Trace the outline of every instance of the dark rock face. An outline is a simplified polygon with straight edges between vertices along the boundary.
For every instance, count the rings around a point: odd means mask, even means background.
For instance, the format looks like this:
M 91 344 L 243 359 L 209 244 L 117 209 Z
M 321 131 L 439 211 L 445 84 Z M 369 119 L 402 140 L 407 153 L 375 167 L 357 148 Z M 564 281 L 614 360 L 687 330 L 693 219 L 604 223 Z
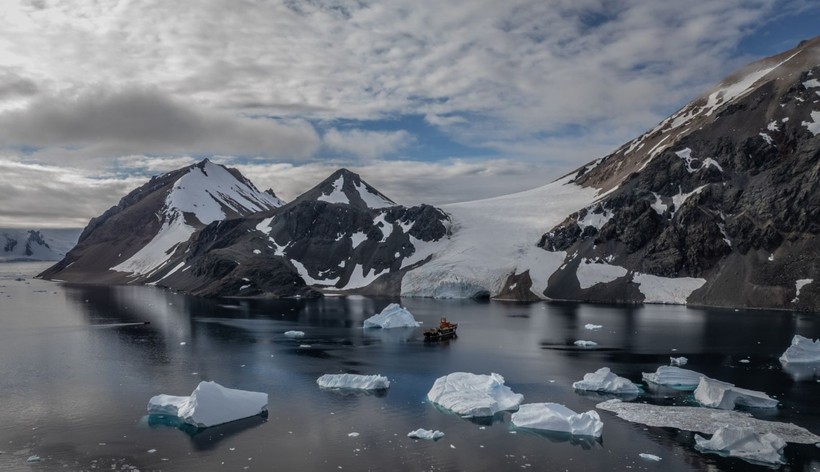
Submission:
M 49 261 L 58 260 L 65 256 L 66 252 L 76 243 L 79 233 L 79 229 L 57 228 L 37 230 L 33 229 L 7 228 L 0 228 L 0 262 L 13 261 Z
M 818 177 L 820 170 L 820 137 L 808 129 L 816 109 L 818 87 L 807 86 L 812 78 L 820 77 L 820 69 L 815 59 L 820 43 L 816 38 L 799 49 L 782 55 L 793 57 L 766 76 L 749 92 L 706 115 L 706 97 L 689 105 L 658 127 L 602 160 L 596 167 L 583 169 L 576 178 L 577 184 L 598 186 L 615 180 L 619 168 L 633 167 L 614 190 L 592 206 L 575 214 L 543 236 L 538 246 L 551 251 L 564 251 L 584 259 L 601 258 L 632 272 L 667 277 L 693 277 L 706 279 L 704 285 L 689 296 L 688 303 L 709 305 L 763 307 L 818 310 L 817 287 L 820 283 L 820 261 L 816 258 L 820 245 L 820 193 Z M 604 302 L 612 300 L 602 284 L 586 290 L 568 290 L 560 278 L 575 278 L 574 271 L 564 271 L 551 279 L 547 296 Z M 656 147 L 655 155 L 631 151 L 666 139 L 667 146 Z M 589 226 L 590 213 L 604 209 L 611 214 L 608 219 L 598 219 L 596 227 Z M 668 129 L 674 118 L 692 116 L 678 130 Z M 795 298 L 797 280 L 817 280 L 804 286 Z

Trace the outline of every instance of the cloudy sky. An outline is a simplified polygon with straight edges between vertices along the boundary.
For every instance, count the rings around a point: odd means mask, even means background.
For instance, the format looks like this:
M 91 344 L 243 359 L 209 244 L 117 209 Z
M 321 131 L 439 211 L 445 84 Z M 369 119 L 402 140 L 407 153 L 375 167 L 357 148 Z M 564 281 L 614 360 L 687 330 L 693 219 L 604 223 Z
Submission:
M 744 63 L 791 48 L 803 39 L 820 34 L 820 5 L 814 0 L 435 0 L 206 0 L 198 2 L 109 0 L 0 0 L 0 226 L 82 226 L 152 175 L 189 164 L 204 157 L 239 168 L 261 188 L 269 188 L 289 200 L 344 165 L 400 203 L 444 203 L 492 196 L 535 187 L 610 151 L 649 128 Z

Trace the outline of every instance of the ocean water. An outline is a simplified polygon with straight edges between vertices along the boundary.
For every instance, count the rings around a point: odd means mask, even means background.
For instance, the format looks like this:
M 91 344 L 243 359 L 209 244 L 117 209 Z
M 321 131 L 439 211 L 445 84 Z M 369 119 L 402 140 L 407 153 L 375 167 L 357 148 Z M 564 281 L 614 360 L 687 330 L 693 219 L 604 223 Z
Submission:
M 453 372 L 500 373 L 525 402 L 559 402 L 577 411 L 591 410 L 606 396 L 576 393 L 570 384 L 604 365 L 639 384 L 642 373 L 669 363 L 669 356 L 689 357 L 688 368 L 742 387 L 765 391 L 782 402 L 776 410 L 749 411 L 759 418 L 795 423 L 820 434 L 820 384 L 811 374 L 800 376 L 784 372 L 777 360 L 795 334 L 820 338 L 820 314 L 702 309 L 673 306 L 627 306 L 345 297 L 316 300 L 205 300 L 151 287 L 108 287 L 69 285 L 32 279 L 46 264 L 0 264 L 0 470 L 454 470 L 548 470 L 591 471 L 628 470 L 767 470 L 739 460 L 696 452 L 693 433 L 630 423 L 599 410 L 605 428 L 599 440 L 515 429 L 508 413 L 481 420 L 462 419 L 427 402 L 426 394 L 437 377 Z M 269 414 L 192 433 L 146 416 L 147 399 L 159 393 L 187 395 L 204 379 L 230 387 L 269 393 Z M 362 321 L 392 302 L 400 302 L 427 326 L 435 326 L 442 315 L 459 324 L 459 337 L 446 343 L 423 343 L 421 329 L 362 330 Z M 391 389 L 379 394 L 342 393 L 319 389 L 315 380 L 324 373 L 384 374 L 391 380 Z M 820 470 L 820 447 L 788 444 L 784 470 Z M 691 395 L 646 392 L 633 401 L 683 405 L 691 403 Z M 442 430 L 446 437 L 436 442 L 409 439 L 407 433 L 418 428 Z M 596 341 L 599 346 L 587 350 L 571 344 L 580 339 Z M 292 329 L 306 332 L 304 339 L 287 339 L 282 333 Z M 639 457 L 640 452 L 661 456 L 661 462 L 647 462 Z M 600 330 L 585 330 L 586 323 L 604 325 Z M 38 463 L 26 462 L 32 454 L 42 458 Z

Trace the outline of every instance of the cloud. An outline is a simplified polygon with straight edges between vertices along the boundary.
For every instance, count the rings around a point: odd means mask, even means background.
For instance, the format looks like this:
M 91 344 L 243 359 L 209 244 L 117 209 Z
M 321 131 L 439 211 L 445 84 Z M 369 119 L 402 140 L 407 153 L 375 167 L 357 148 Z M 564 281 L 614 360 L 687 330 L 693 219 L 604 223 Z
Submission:
M 323 135 L 323 145 L 330 150 L 359 157 L 368 160 L 372 160 L 393 154 L 413 143 L 415 139 L 410 133 L 404 130 L 394 131 L 366 131 L 354 129 L 350 130 L 339 130 L 333 127 Z
M 70 168 L 26 163 L 0 157 L 0 188 L 4 189 L 0 194 L 0 227 L 84 227 L 91 217 L 97 216 L 118 202 L 121 197 L 149 180 L 143 177 L 121 177 L 103 174 L 96 175 L 87 171 Z
M 252 119 L 221 111 L 215 111 L 185 104 L 150 87 L 111 92 L 98 91 L 73 97 L 43 97 L 36 100 L 29 107 L 0 113 L 0 143 L 7 146 L 82 148 L 86 155 L 96 153 L 112 157 L 133 152 L 165 154 L 186 153 L 229 153 L 239 155 L 284 156 L 291 158 L 304 158 L 310 156 L 318 146 L 319 138 L 312 126 L 303 120 Z

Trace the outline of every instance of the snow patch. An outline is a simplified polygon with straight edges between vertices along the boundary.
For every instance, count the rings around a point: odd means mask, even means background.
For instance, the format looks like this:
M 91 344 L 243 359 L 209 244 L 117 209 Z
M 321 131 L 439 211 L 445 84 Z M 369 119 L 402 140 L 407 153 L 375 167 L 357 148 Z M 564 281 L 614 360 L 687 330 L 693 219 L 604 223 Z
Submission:
M 693 195 L 698 194 L 707 186 L 703 185 L 699 187 L 688 193 L 684 194 L 679 187 L 679 194 L 672 196 L 673 203 L 675 210 L 675 212 L 679 211 L 684 202 Z
M 489 417 L 501 411 L 516 410 L 523 400 L 523 395 L 514 393 L 509 387 L 505 386 L 503 377 L 495 373 L 484 375 L 461 372 L 455 372 L 437 379 L 427 396 L 430 401 L 463 417 Z
M 810 116 L 812 120 L 811 122 L 803 121 L 801 123 L 802 126 L 806 126 L 809 131 L 816 137 L 820 132 L 820 111 L 812 111 Z
M 330 194 L 326 195 L 322 195 L 317 198 L 317 200 L 335 204 L 336 203 L 350 204 L 349 200 L 347 196 L 343 190 L 344 176 L 340 174 L 336 181 L 332 185 L 333 187 Z
M 660 277 L 647 274 L 637 273 L 633 275 L 633 282 L 639 284 L 639 290 L 645 297 L 644 303 L 654 303 L 685 304 L 688 297 L 696 290 L 705 284 L 706 280 L 702 278 L 691 278 L 687 277 L 675 278 Z
M 603 423 L 596 411 L 592 410 L 580 414 L 561 404 L 552 403 L 521 404 L 518 411 L 512 414 L 511 421 L 517 427 L 531 429 L 566 433 L 574 435 L 598 437 L 602 436 Z
M 363 200 L 367 207 L 373 209 L 380 209 L 397 205 L 393 202 L 379 195 L 373 193 L 363 185 L 360 183 L 354 183 L 354 186 L 362 200 Z
M 654 192 L 653 193 L 655 200 L 650 206 L 655 210 L 658 215 L 663 216 L 666 211 L 668 207 L 666 204 L 663 204 L 660 195 Z
M 806 285 L 813 283 L 813 279 L 799 279 L 795 281 L 795 286 L 796 292 L 795 297 L 792 301 L 792 303 L 796 303 L 799 299 L 800 292 L 802 288 Z
M 802 83 L 804 87 L 808 89 L 809 88 L 820 87 L 820 81 L 817 79 L 812 79 L 805 81 Z
M 367 239 L 367 234 L 360 231 L 359 232 L 353 233 L 350 237 L 351 242 L 352 244 L 352 248 L 355 249 L 364 241 Z
M 600 283 L 608 283 L 627 275 L 628 271 L 621 267 L 603 263 L 594 263 L 587 259 L 583 259 L 579 265 L 576 273 L 581 289 L 587 289 Z
M 296 268 L 299 276 L 303 279 L 307 285 L 320 285 L 329 286 L 334 285 L 339 282 L 339 277 L 331 279 L 316 279 L 310 276 L 307 268 L 300 262 L 296 260 L 290 260 L 291 264 Z

